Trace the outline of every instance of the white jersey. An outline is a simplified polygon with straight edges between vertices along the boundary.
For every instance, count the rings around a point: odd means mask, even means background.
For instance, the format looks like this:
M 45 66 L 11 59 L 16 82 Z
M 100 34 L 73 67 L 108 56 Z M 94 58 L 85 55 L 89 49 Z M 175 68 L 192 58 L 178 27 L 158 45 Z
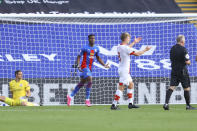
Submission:
M 118 45 L 117 49 L 119 60 L 119 69 L 118 67 L 119 72 L 124 72 L 124 73 L 128 72 L 129 74 L 130 68 L 130 55 L 132 55 L 136 52 L 134 50 L 127 45 L 120 45 L 122 44 Z

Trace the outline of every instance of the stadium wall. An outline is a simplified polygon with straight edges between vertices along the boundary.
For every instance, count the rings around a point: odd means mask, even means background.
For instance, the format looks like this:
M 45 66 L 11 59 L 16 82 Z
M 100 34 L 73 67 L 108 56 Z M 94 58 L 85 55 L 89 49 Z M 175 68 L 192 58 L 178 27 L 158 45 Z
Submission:
M 73 78 L 59 79 L 29 79 L 32 94 L 29 100 L 36 103 L 40 103 L 42 105 L 66 105 L 66 96 L 68 92 L 71 92 L 76 85 L 79 80 L 79 77 L 71 77 Z M 169 85 L 169 78 L 151 78 L 153 79 L 147 78 L 133 78 L 135 86 L 134 91 L 134 102 L 137 104 L 163 104 L 165 100 L 165 92 Z M 111 104 L 112 100 L 113 100 L 113 96 L 118 86 L 118 78 L 93 78 L 93 86 L 90 99 L 91 99 L 92 104 Z M 180 84 L 174 92 L 170 100 L 170 103 L 179 104 L 185 104 L 184 93 L 183 89 Z M 197 103 L 197 88 L 196 90 L 197 85 L 197 81 L 196 77 L 191 77 L 191 103 Z M 82 88 L 79 92 L 74 98 L 72 104 L 78 105 L 79 104 L 84 104 L 85 98 L 85 88 Z M 2 83 L 6 79 L 1 79 L 0 91 L 2 95 L 11 97 L 11 95 L 7 83 Z M 126 89 L 123 94 L 123 98 L 120 100 L 120 104 L 128 104 L 127 100 Z

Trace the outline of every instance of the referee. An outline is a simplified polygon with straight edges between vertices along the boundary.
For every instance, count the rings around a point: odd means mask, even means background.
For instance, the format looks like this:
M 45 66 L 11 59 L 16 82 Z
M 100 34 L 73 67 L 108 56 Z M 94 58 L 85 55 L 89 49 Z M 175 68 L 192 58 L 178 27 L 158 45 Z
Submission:
M 172 70 L 171 73 L 170 87 L 166 92 L 166 96 L 165 103 L 163 106 L 164 110 L 169 110 L 169 104 L 168 104 L 172 93 L 173 91 L 179 84 L 181 81 L 182 86 L 184 89 L 184 95 L 186 103 L 186 110 L 193 110 L 197 109 L 197 108 L 192 107 L 190 104 L 190 80 L 187 68 L 187 65 L 190 65 L 191 63 L 189 59 L 189 57 L 187 49 L 184 47 L 185 43 L 185 36 L 183 35 L 179 35 L 177 38 L 177 44 L 172 47 L 170 51 L 170 57 Z

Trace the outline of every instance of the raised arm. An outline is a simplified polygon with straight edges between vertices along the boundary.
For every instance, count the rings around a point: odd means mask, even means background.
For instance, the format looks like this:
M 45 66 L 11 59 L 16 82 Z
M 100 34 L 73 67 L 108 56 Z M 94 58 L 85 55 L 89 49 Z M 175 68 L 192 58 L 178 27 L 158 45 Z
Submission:
M 136 38 L 136 36 L 134 40 L 129 46 L 130 48 L 134 46 L 136 43 L 140 42 L 142 38 L 140 37 Z
M 151 47 L 147 46 L 144 50 L 140 51 L 134 53 L 133 55 L 137 56 L 141 56 L 143 54 L 147 51 L 151 49 Z

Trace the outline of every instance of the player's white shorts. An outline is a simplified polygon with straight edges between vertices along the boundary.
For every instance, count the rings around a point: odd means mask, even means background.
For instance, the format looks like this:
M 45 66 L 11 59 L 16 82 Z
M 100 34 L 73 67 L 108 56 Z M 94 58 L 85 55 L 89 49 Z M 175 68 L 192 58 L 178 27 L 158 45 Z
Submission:
M 119 77 L 120 75 L 119 79 L 119 83 L 124 83 L 122 84 L 128 86 L 130 82 L 132 82 L 133 81 L 129 73 L 130 72 L 124 71 L 119 70 L 118 73 L 119 71 Z

